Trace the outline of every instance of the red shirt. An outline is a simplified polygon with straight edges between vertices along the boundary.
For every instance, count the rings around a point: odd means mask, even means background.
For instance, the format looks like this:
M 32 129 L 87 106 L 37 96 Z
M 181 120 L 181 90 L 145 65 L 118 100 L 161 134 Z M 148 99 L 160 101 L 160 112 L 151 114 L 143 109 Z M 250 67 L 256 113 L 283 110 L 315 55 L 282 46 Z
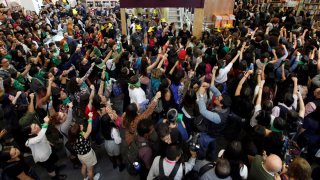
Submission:
M 97 119 L 95 118 L 99 115 L 98 114 L 94 107 L 92 107 L 91 111 L 89 109 L 88 104 L 85 109 L 85 113 L 87 120 L 89 118 L 88 115 L 90 112 L 94 113 L 93 114 L 93 115 L 92 119 Z

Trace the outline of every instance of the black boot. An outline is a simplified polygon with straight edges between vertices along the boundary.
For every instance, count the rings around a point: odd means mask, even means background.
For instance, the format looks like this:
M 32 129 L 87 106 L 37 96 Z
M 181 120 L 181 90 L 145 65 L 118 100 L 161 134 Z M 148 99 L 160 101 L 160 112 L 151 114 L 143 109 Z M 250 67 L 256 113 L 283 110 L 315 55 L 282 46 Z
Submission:
M 117 162 L 117 158 L 115 156 L 111 156 L 110 158 L 113 165 L 113 169 L 116 169 L 118 166 Z
M 121 155 L 116 157 L 117 158 L 117 162 L 119 166 L 119 171 L 122 172 L 124 170 L 126 166 L 125 165 L 122 161 L 122 159 Z

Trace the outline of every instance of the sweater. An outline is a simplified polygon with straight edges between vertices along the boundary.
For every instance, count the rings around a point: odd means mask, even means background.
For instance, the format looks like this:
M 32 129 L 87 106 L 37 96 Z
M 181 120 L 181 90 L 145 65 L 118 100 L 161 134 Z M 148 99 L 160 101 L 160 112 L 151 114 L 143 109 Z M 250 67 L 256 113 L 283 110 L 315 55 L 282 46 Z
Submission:
M 132 122 L 128 125 L 127 124 L 129 123 L 125 117 L 125 115 L 124 113 L 123 120 L 123 128 L 125 128 L 125 140 L 128 145 L 132 144 L 131 143 L 134 139 L 136 132 L 137 128 L 137 124 L 142 120 L 148 118 L 153 112 L 158 102 L 159 101 L 152 100 L 148 107 L 146 111 L 145 110 L 142 114 L 138 114 Z

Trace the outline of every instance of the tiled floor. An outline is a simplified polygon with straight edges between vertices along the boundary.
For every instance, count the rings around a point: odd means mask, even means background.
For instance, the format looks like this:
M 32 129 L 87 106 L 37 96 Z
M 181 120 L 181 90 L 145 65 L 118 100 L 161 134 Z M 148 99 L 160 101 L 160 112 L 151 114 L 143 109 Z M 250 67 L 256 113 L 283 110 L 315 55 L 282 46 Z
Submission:
M 95 167 L 95 173 L 99 172 L 101 174 L 99 180 L 135 180 L 140 178 L 138 177 L 133 177 L 129 176 L 126 170 L 125 170 L 121 172 L 117 169 L 114 170 L 111 162 L 106 154 L 106 152 L 103 146 L 99 147 L 94 147 L 98 161 L 97 165 Z M 59 162 L 57 163 L 58 165 L 65 164 L 66 166 L 61 172 L 61 174 L 63 174 L 67 175 L 67 180 L 79 180 L 83 179 L 81 174 L 81 170 L 79 169 L 73 169 L 73 167 L 71 163 L 67 158 L 64 152 L 62 150 L 57 153 L 60 158 Z M 41 167 L 37 165 L 35 165 L 35 170 L 41 180 L 48 180 L 50 179 L 46 172 L 46 170 Z M 31 161 L 32 156 L 31 156 L 26 159 L 30 161 Z

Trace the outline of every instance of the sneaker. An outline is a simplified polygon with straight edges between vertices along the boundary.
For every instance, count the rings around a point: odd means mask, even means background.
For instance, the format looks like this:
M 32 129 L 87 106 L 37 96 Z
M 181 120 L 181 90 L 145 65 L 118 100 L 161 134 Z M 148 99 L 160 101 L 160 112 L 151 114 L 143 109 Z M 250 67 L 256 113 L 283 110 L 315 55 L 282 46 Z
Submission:
M 84 180 L 88 180 L 89 178 L 90 177 L 86 177 L 85 179 L 84 177 Z
M 99 180 L 100 176 L 100 173 L 96 173 L 94 177 L 93 176 L 93 180 Z

